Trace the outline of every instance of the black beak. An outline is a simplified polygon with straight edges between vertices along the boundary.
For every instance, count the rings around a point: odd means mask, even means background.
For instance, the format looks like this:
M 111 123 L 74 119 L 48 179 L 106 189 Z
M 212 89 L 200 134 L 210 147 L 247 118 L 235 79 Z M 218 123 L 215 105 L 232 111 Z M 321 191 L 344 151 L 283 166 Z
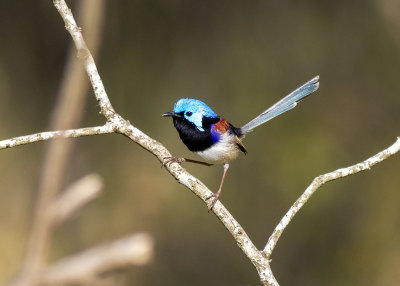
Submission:
M 164 117 L 176 117 L 180 118 L 181 116 L 180 114 L 173 112 L 167 112 L 161 115 Z

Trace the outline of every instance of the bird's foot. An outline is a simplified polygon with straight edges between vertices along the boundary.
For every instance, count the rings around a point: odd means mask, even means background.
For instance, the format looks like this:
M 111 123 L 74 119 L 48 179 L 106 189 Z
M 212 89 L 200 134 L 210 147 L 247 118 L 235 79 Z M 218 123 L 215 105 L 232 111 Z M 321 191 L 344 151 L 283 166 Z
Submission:
M 179 163 L 179 164 L 186 161 L 186 159 L 182 157 L 166 157 L 165 156 L 164 161 L 161 167 L 161 168 L 169 164 L 174 163 Z
M 186 158 L 180 157 L 166 157 L 165 156 L 164 161 L 161 167 L 161 168 L 167 165 L 167 164 L 174 163 L 179 163 L 179 164 L 183 162 L 187 162 L 192 163 L 199 164 L 207 166 L 212 166 L 213 164 L 205 162 L 194 160 Z
M 211 203 L 208 207 L 208 212 L 210 212 L 211 211 L 218 200 L 219 199 L 219 195 L 218 192 L 215 194 L 213 194 L 206 198 L 206 202 L 207 201 L 212 198 L 213 198 L 212 202 Z

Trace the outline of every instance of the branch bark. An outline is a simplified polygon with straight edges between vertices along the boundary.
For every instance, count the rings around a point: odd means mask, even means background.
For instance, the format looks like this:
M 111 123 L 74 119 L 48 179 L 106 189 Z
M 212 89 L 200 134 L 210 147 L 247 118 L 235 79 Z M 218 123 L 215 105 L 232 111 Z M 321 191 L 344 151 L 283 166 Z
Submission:
M 14 147 L 18 146 L 37 142 L 51 140 L 49 139 L 68 138 L 75 138 L 85 136 L 98 135 L 103 134 L 107 134 L 115 132 L 111 124 L 106 124 L 102 126 L 81 128 L 77 129 L 61 130 L 53 131 L 49 131 L 22 136 L 12 138 L 0 141 L 0 150 Z

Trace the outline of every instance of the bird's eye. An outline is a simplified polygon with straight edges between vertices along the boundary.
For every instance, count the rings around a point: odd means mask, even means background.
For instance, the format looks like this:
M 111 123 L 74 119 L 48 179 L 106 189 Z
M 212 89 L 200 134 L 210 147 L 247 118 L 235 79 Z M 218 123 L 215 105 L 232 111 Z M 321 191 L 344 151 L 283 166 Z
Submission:
M 186 115 L 186 116 L 190 117 L 192 114 L 193 113 L 189 111 L 185 113 Z

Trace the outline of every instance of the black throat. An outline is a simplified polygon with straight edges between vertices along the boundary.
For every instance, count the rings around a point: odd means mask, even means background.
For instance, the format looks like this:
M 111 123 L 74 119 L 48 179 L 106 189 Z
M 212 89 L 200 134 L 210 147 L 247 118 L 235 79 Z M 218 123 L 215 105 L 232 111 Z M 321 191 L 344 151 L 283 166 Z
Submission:
M 182 117 L 174 117 L 173 120 L 174 125 L 177 130 L 182 141 L 187 146 L 189 150 L 194 152 L 203 151 L 207 149 L 213 145 L 213 142 L 211 136 L 211 125 L 221 120 L 218 116 L 217 118 L 204 117 L 202 123 L 203 131 L 198 130 L 195 125 L 184 118 L 182 113 Z

